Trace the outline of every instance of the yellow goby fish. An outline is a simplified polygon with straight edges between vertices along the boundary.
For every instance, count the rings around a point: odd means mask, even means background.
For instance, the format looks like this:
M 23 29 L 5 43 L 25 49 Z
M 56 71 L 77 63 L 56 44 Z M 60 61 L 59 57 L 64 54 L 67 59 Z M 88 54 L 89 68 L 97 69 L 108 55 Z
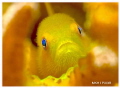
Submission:
M 80 26 L 76 23 L 74 19 L 69 16 L 65 14 L 59 13 L 58 13 L 44 19 L 39 25 L 37 33 L 37 37 L 38 51 L 37 64 L 39 76 L 40 78 L 44 78 L 50 75 L 54 76 L 55 77 L 59 77 L 64 73 L 68 70 L 67 69 L 71 67 L 76 65 L 78 62 L 78 60 L 86 56 L 89 50 L 89 45 L 88 38 L 85 34 Z

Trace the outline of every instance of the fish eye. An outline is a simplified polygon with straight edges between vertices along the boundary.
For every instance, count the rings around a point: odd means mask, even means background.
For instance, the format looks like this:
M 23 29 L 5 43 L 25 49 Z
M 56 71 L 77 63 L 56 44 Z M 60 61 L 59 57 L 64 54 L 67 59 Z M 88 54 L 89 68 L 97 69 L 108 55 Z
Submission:
M 82 29 L 82 28 L 78 26 L 78 29 L 81 35 Z
M 45 48 L 47 44 L 46 39 L 42 39 L 42 46 Z

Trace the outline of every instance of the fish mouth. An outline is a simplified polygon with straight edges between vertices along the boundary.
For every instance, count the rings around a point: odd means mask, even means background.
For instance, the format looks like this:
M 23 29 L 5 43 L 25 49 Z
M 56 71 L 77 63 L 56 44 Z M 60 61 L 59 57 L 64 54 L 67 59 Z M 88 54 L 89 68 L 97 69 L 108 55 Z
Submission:
M 69 49 L 70 47 L 68 46 L 75 46 L 73 47 L 79 46 L 77 44 L 71 41 L 66 41 L 68 42 L 62 42 L 58 47 L 57 51 L 59 51 L 64 48 Z
M 79 45 L 74 42 L 70 41 L 66 41 L 68 42 L 62 42 L 58 47 L 56 51 L 56 55 L 61 56 L 63 55 L 64 57 L 65 54 L 69 56 L 75 56 L 75 55 L 78 56 L 78 55 L 81 56 L 77 58 L 79 58 L 84 56 L 83 52 L 81 50 Z M 70 54 L 71 54 L 72 55 L 70 55 Z
M 68 41 L 70 42 L 61 43 L 59 47 L 58 48 L 59 51 L 62 47 L 64 47 L 68 45 L 75 45 L 75 43 Z
M 63 55 L 64 56 L 66 54 L 72 53 L 70 54 L 74 53 L 73 54 L 76 52 L 79 52 L 78 47 L 75 43 L 71 42 L 64 42 L 66 43 L 61 43 L 56 52 L 57 55 L 59 56 Z
M 70 41 L 68 42 L 61 43 L 57 50 L 56 49 L 55 62 L 57 63 L 58 67 L 64 67 L 64 70 L 67 70 L 68 68 L 73 66 L 76 65 L 79 59 L 84 56 L 82 53 L 82 52 L 80 48 L 80 46 L 79 46 L 75 43 Z M 66 65 L 65 67 L 63 66 Z

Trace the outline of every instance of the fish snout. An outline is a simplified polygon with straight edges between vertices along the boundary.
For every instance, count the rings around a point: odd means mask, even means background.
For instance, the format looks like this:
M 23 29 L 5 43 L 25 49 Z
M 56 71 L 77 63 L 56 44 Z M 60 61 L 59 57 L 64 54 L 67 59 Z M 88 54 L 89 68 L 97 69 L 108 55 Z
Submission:
M 68 67 L 73 66 L 77 64 L 79 59 L 84 56 L 81 52 L 80 47 L 80 46 L 73 42 L 64 42 L 66 43 L 62 43 L 58 48 L 56 51 L 56 56 L 55 54 L 56 58 L 56 62 L 58 63 L 62 63 L 67 65 Z

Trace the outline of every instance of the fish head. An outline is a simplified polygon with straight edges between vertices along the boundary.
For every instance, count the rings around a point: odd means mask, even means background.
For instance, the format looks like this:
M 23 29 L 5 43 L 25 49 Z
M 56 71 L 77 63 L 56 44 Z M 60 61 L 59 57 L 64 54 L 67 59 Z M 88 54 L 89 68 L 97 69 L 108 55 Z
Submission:
M 43 20 L 40 25 L 38 29 L 37 35 L 38 53 L 39 55 L 37 59 L 41 69 L 43 66 L 43 70 L 47 70 L 45 71 L 47 72 L 52 74 L 49 74 L 55 76 L 66 71 L 68 68 L 73 66 L 77 64 L 79 59 L 85 57 L 87 55 L 89 46 L 88 39 L 83 30 L 75 21 L 74 19 L 69 16 L 65 14 L 56 14 L 54 15 L 49 17 Z M 55 73 L 49 72 L 48 72 L 49 70 L 50 69 Z

